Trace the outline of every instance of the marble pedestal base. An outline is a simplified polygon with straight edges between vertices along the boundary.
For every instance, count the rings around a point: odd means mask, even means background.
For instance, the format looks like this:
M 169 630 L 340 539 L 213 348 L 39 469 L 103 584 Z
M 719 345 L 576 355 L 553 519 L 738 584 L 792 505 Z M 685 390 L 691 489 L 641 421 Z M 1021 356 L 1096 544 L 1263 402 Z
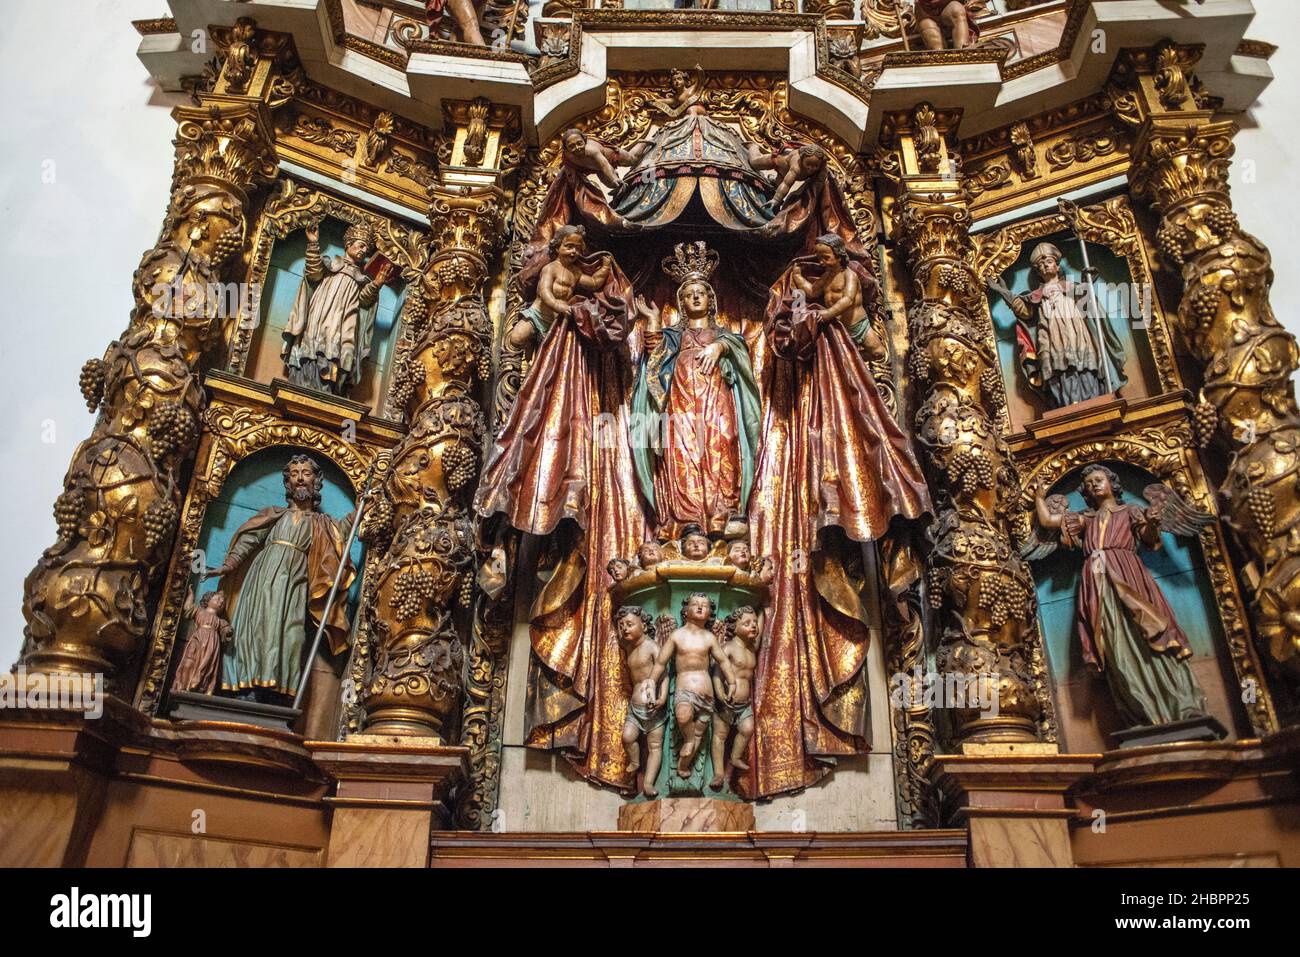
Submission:
M 619 810 L 618 830 L 639 833 L 705 833 L 746 832 L 755 830 L 755 819 L 752 807 L 746 803 L 701 797 L 667 798 L 647 802 L 623 805 Z

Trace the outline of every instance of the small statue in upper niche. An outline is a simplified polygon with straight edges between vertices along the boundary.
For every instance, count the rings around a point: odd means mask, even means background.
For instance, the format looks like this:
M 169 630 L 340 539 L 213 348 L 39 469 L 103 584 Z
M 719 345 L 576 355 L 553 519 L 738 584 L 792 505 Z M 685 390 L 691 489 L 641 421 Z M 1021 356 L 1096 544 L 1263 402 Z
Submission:
M 604 288 L 610 278 L 611 258 L 608 252 L 586 257 L 586 232 L 582 226 L 563 226 L 556 230 L 549 244 L 550 261 L 542 268 L 537 283 L 536 298 L 523 312 L 508 334 L 508 340 L 515 348 L 524 348 L 538 335 L 544 335 L 558 317 L 569 315 L 575 301 Z
M 737 676 L 731 662 L 723 653 L 713 629 L 715 609 L 712 599 L 702 593 L 693 593 L 682 602 L 682 626 L 671 631 L 663 641 L 645 692 L 658 685 L 671 661 L 675 667 L 675 685 L 673 699 L 674 716 L 683 740 L 678 755 L 677 771 L 680 777 L 687 778 L 715 710 L 714 688 L 710 673 L 710 661 L 716 662 L 723 676 L 723 701 L 730 701 L 737 687 Z
M 211 591 L 195 604 L 192 587 L 186 601 L 182 617 L 192 619 L 194 627 L 186 642 L 172 684 L 172 691 L 195 692 L 208 695 L 213 693 L 220 675 L 222 647 L 229 642 L 233 633 L 230 624 L 224 616 L 226 597 L 221 591 Z
M 773 170 L 776 175 L 776 190 L 767 207 L 772 212 L 779 211 L 795 187 L 821 173 L 826 167 L 827 158 L 824 148 L 814 144 L 801 144 L 776 152 L 770 152 L 758 143 L 747 143 L 748 156 L 752 167 L 757 170 Z
M 999 281 L 989 281 L 989 288 L 1007 303 L 1017 318 L 1017 338 L 1021 368 L 1031 387 L 1042 394 L 1052 408 L 1060 408 L 1117 392 L 1125 382 L 1123 347 L 1108 318 L 1102 315 L 1089 289 L 1096 276 L 1096 269 L 1084 270 L 1084 284 L 1074 283 L 1064 272 L 1062 252 L 1053 244 L 1044 242 L 1034 248 L 1030 263 L 1040 283 L 1026 295 L 1016 295 Z
M 622 736 L 628 759 L 628 769 L 635 773 L 642 765 L 641 742 L 645 742 L 645 771 L 642 790 L 647 797 L 656 797 L 658 792 L 653 785 L 658 775 L 662 759 L 664 734 L 667 717 L 666 705 L 668 686 L 667 679 L 651 680 L 661 648 L 660 643 L 652 633 L 653 617 L 641 608 L 629 605 L 619 608 L 615 621 L 620 641 L 623 645 L 632 689 Z
M 600 182 L 612 190 L 618 190 L 620 183 L 617 173 L 617 167 L 631 165 L 637 161 L 640 154 L 606 145 L 576 129 L 570 128 L 562 134 L 563 160 L 582 171 L 595 173 Z
M 972 4 L 967 0 L 915 0 L 915 15 L 917 26 L 927 50 L 945 50 L 944 26 L 951 36 L 951 49 L 962 49 L 974 45 L 979 37 L 979 28 L 971 8 Z
M 362 224 L 349 227 L 344 235 L 345 256 L 321 257 L 318 223 L 306 228 L 307 246 L 304 276 L 284 331 L 282 356 L 290 382 L 338 396 L 347 396 L 361 378 L 362 362 L 369 355 L 378 295 L 390 264 L 380 256 L 366 263 L 372 244 L 371 230 Z M 377 278 L 369 269 L 380 270 Z
M 1160 725 L 1205 715 L 1205 697 L 1187 663 L 1193 652 L 1165 597 L 1138 554 L 1138 548 L 1159 549 L 1162 532 L 1193 536 L 1212 521 L 1212 515 L 1189 505 L 1168 486 L 1153 483 L 1144 490 L 1149 507 L 1123 503 L 1123 490 L 1116 473 L 1102 464 L 1085 467 L 1080 490 L 1089 507 L 1083 512 L 1070 511 L 1066 495 L 1036 496 L 1037 529 L 1022 554 L 1032 561 L 1052 554 L 1058 543 L 1084 551 L 1084 565 L 1076 600 L 1077 631 L 1084 660 L 1093 671 L 1103 674 L 1122 718 L 1132 726 Z
M 760 628 L 758 613 L 752 606 L 742 606 L 727 617 L 723 626 L 722 656 L 731 664 L 735 677 L 729 694 L 720 677 L 714 678 L 715 694 L 722 699 L 714 713 L 712 735 L 712 758 L 714 774 L 709 786 L 715 790 L 721 789 L 733 769 L 750 770 L 745 758 L 749 742 L 754 730 L 753 701 L 753 679 L 757 661 L 755 650 Z M 729 761 L 725 760 L 728 731 L 735 731 Z

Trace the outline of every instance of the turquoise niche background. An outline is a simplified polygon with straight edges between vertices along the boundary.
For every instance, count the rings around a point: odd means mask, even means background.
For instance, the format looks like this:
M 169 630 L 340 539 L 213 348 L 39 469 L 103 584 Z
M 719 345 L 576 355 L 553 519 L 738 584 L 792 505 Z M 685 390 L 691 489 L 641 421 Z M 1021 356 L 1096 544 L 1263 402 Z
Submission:
M 1150 350 L 1149 339 L 1137 303 L 1130 294 L 1131 277 L 1127 261 L 1104 246 L 1089 242 L 1088 247 L 1089 262 L 1101 272 L 1098 281 L 1123 292 L 1108 295 L 1105 288 L 1098 293 L 1099 304 L 1119 338 L 1126 356 L 1125 371 L 1128 381 L 1121 391 L 1122 397 L 1149 395 L 1147 367 Z M 1000 366 L 1009 398 L 1009 411 L 1014 422 L 1021 423 L 1038 417 L 1037 410 L 1046 408 L 1046 403 L 1035 395 L 1020 369 L 1016 339 L 1016 318 L 1009 305 L 997 294 L 989 292 L 989 300 Z M 1083 259 L 1078 238 L 1067 230 L 1026 242 L 1016 263 L 1001 277 L 1001 281 L 1016 295 L 1028 295 L 1040 282 L 1030 263 L 1032 252 L 1041 243 L 1050 243 L 1060 250 L 1064 259 L 1062 271 L 1072 281 L 1080 283 Z
M 250 377 L 267 382 L 276 375 L 284 376 L 279 356 L 283 343 L 282 335 L 304 276 L 306 249 L 305 230 L 299 230 L 275 242 L 262 294 L 262 331 L 257 365 L 262 374 L 255 373 Z M 400 281 L 388 284 L 380 290 L 375 312 L 375 329 L 369 357 L 364 361 L 362 382 L 352 397 L 360 401 L 373 401 L 379 394 L 384 371 L 388 369 L 396 338 L 394 334 L 405 293 L 405 286 Z M 322 256 L 344 256 L 343 235 L 349 224 L 326 218 L 320 225 L 320 243 Z M 266 374 L 273 369 L 278 370 L 272 375 Z
M 736 609 L 747 605 L 762 611 L 763 601 L 747 588 L 737 587 L 710 577 L 692 577 L 688 571 L 680 571 L 665 579 L 657 579 L 654 585 L 637 589 L 627 594 L 619 605 L 641 606 L 655 618 L 665 614 L 673 618 L 676 627 L 683 623 L 683 602 L 693 593 L 704 593 L 713 600 L 716 620 L 723 620 Z M 701 796 L 731 801 L 742 800 L 732 789 L 730 780 L 724 780 L 722 787 L 716 790 L 708 786 L 715 773 L 712 757 L 713 723 L 711 718 L 701 741 L 700 748 L 692 762 L 690 776 L 683 778 L 678 774 L 679 731 L 675 714 L 676 660 L 669 664 L 668 720 L 665 730 L 662 761 L 659 773 L 654 782 L 659 797 Z M 650 800 L 639 790 L 629 803 L 639 803 Z M 710 677 L 718 677 L 718 665 L 710 662 Z
M 258 511 L 269 506 L 286 506 L 283 471 L 292 455 L 305 453 L 303 449 L 279 446 L 260 451 L 238 463 L 227 478 L 219 496 L 208 506 L 198 544 L 208 566 L 217 567 L 224 558 L 230 542 L 238 528 Z M 336 518 L 344 517 L 355 508 L 351 485 L 341 470 L 323 455 L 308 453 L 324 469 L 321 511 Z M 360 593 L 359 573 L 347 596 L 349 620 L 354 621 Z M 197 574 L 192 577 L 197 597 L 219 588 L 220 579 L 213 578 L 198 584 Z M 355 569 L 362 568 L 363 546 L 359 540 L 354 542 L 350 553 Z M 234 608 L 227 608 L 226 618 L 232 617 Z
M 1206 680 L 1206 671 L 1195 666 L 1197 661 L 1218 659 L 1217 649 L 1223 647 L 1222 633 L 1212 588 L 1198 540 L 1164 533 L 1161 550 L 1139 550 L 1139 555 L 1158 585 L 1188 637 L 1195 656 L 1190 660 L 1209 700 L 1210 711 L 1226 722 L 1228 715 L 1218 714 L 1215 704 L 1222 694 Z M 1089 698 L 1095 701 L 1105 698 L 1106 706 L 1095 709 L 1110 715 L 1109 696 L 1102 678 L 1094 676 L 1083 660 L 1076 627 L 1075 597 L 1084 563 L 1082 550 L 1059 547 L 1050 557 L 1032 563 L 1045 646 L 1054 685 L 1059 689 L 1071 685 L 1093 688 Z M 1124 504 L 1149 505 L 1141 495 L 1142 489 L 1156 481 L 1149 473 L 1124 463 L 1105 461 L 1104 465 L 1118 473 L 1124 490 Z M 1067 494 L 1072 512 L 1089 508 L 1078 490 L 1082 469 L 1073 471 L 1052 487 L 1051 494 Z M 1074 740 L 1069 746 L 1077 750 L 1082 743 Z M 1088 717 L 1075 712 L 1071 717 L 1076 720 Z M 1121 729 L 1107 726 L 1107 733 Z

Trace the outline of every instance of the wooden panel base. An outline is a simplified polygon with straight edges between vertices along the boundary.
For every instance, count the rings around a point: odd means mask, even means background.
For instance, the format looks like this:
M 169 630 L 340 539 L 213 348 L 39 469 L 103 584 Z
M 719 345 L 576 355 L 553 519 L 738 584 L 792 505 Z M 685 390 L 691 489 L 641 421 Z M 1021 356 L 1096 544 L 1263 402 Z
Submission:
M 335 783 L 335 794 L 327 800 L 334 808 L 327 861 L 329 867 L 424 867 L 428 864 L 430 833 L 445 826 L 450 816 L 446 803 L 451 790 L 468 776 L 468 748 L 444 745 L 436 739 L 367 735 L 357 735 L 343 742 L 306 742 L 315 762 Z
M 467 751 L 431 740 L 361 736 L 345 742 L 306 742 L 290 733 L 234 723 L 154 721 L 109 697 L 99 718 L 57 709 L 0 709 L 0 866 L 496 866 L 583 866 L 889 867 L 1223 865 L 1300 867 L 1300 729 L 1290 729 L 1260 741 L 1185 742 L 1083 755 L 1060 755 L 1049 745 L 983 745 L 936 757 L 934 774 L 949 816 L 963 830 L 818 832 L 756 831 L 751 805 L 705 799 L 667 799 L 622 807 L 617 831 L 446 832 L 448 795 L 466 773 Z
M 967 839 L 964 830 L 935 830 L 912 832 L 842 832 L 828 833 L 764 832 L 714 834 L 605 832 L 537 833 L 434 832 L 430 867 L 622 867 L 717 866 L 758 868 L 855 867 L 966 867 Z
M 234 841 L 190 835 L 163 833 L 137 829 L 132 836 L 126 862 L 127 867 L 174 868 L 185 867 L 221 868 L 240 867 L 319 867 L 323 851 L 318 848 L 302 848 L 246 841 Z

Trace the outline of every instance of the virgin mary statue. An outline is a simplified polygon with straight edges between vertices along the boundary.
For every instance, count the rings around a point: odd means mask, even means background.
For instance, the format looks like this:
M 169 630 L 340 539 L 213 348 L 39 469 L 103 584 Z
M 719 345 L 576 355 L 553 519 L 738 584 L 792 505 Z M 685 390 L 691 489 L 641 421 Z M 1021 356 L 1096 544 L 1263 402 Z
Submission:
M 631 444 L 638 486 L 655 515 L 659 540 L 677 539 L 687 525 L 697 525 L 713 536 L 735 537 L 744 533 L 744 519 L 753 482 L 760 417 L 760 397 L 745 338 L 727 330 L 718 322 L 716 296 L 708 280 L 719 259 L 703 242 L 676 245 L 674 255 L 664 259 L 663 270 L 679 284 L 676 294 L 678 321 L 664 327 L 661 310 L 638 297 L 634 305 L 644 321 L 644 347 L 633 392 Z

